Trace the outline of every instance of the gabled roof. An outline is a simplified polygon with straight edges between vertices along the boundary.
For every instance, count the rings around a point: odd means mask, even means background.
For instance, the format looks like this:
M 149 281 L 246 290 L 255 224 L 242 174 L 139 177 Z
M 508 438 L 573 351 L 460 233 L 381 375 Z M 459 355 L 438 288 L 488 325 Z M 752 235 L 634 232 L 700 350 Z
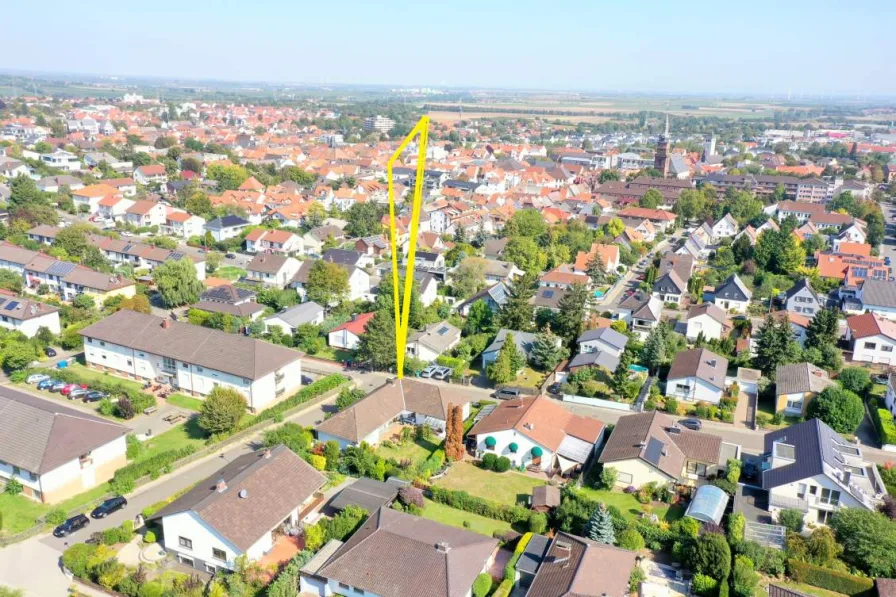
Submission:
M 693 305 L 689 308 L 686 319 L 689 320 L 703 315 L 707 315 L 721 324 L 727 325 L 727 315 L 722 309 L 713 303 L 705 303 L 697 305 Z
M 889 280 L 883 280 L 870 278 L 865 280 L 862 286 L 861 299 L 863 307 L 883 307 L 896 308 L 896 282 Z
M 500 351 L 504 344 L 507 335 L 512 333 L 515 343 L 521 352 L 528 355 L 536 338 L 536 334 L 532 333 L 509 330 L 503 327 L 498 333 L 493 341 L 483 352 L 486 353 Z
M 714 295 L 715 299 L 733 300 L 740 301 L 749 301 L 752 296 L 752 292 L 747 288 L 736 274 L 732 274 L 729 278 L 716 288 Z
M 303 324 L 311 322 L 324 312 L 324 308 L 312 300 L 286 309 L 267 318 L 265 321 L 270 322 L 274 319 L 284 321 L 292 327 L 297 327 Z
M 332 329 L 329 333 L 345 330 L 357 336 L 362 335 L 366 329 L 367 324 L 373 317 L 376 313 L 363 313 L 352 316 L 352 319 Z
M 843 459 L 839 454 L 839 448 L 851 448 L 842 437 L 827 425 L 818 419 L 812 419 L 789 427 L 766 433 L 764 440 L 765 451 L 772 454 L 776 442 L 781 442 L 793 447 L 793 462 L 763 471 L 762 476 L 762 489 L 768 489 L 792 483 L 806 478 L 825 473 L 825 465 L 838 471 L 842 466 Z
M 859 339 L 866 337 L 878 335 L 882 335 L 891 339 L 896 339 L 896 323 L 880 317 L 873 313 L 869 313 L 848 317 L 846 321 L 851 333 L 852 338 Z
M 800 278 L 786 293 L 786 298 L 789 299 L 804 290 L 808 291 L 814 299 L 818 302 L 818 297 L 807 278 Z
M 45 473 L 123 436 L 129 432 L 128 428 L 87 413 L 70 408 L 53 400 L 46 400 L 0 385 L 0 460 L 9 464 L 37 474 Z
M 191 511 L 238 549 L 244 552 L 257 542 L 264 534 L 278 526 L 294 510 L 301 505 L 327 482 L 327 478 L 282 444 L 267 450 L 262 450 L 239 456 L 189 491 L 157 512 L 152 518 L 159 519 L 186 511 Z M 225 487 L 219 490 L 218 483 L 223 480 Z
M 484 568 L 497 544 L 495 539 L 390 509 L 380 508 L 318 569 L 317 575 L 379 595 L 394 597 L 462 597 L 469 594 L 474 580 Z
M 627 336 L 609 327 L 602 327 L 595 329 L 587 330 L 582 333 L 577 340 L 579 344 L 590 341 L 599 340 L 611 346 L 623 350 L 629 341 Z
M 668 374 L 667 379 L 671 380 L 691 377 L 695 377 L 719 389 L 724 389 L 725 380 L 728 363 L 727 359 L 709 351 L 703 348 L 698 348 L 680 352 L 676 355 Z
M 634 552 L 608 545 L 601 544 L 582 537 L 560 532 L 553 540 L 526 595 L 530 597 L 626 597 L 628 593 L 629 581 L 632 569 L 637 565 L 638 555 Z
M 250 222 L 240 217 L 233 215 L 227 215 L 210 221 L 205 224 L 205 228 L 210 229 L 221 229 L 230 227 L 245 226 L 250 225 Z
M 829 378 L 827 372 L 809 363 L 798 363 L 794 364 L 777 366 L 775 379 L 776 387 L 776 394 L 818 393 L 829 386 L 836 385 L 834 381 Z

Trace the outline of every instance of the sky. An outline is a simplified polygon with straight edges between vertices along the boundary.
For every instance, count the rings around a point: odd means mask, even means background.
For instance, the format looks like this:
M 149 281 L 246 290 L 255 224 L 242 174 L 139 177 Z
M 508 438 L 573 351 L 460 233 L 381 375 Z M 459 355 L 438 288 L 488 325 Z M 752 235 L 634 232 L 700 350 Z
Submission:
M 448 1 L 298 0 L 93 0 L 77 5 L 59 0 L 9 0 L 2 10 L 4 52 L 0 56 L 0 69 L 171 78 L 277 82 L 575 90 L 623 92 L 827 95 L 896 95 L 896 39 L 892 27 L 896 14 L 895 0 L 783 0 L 769 1 L 581 0 L 553 1 L 455 0 Z

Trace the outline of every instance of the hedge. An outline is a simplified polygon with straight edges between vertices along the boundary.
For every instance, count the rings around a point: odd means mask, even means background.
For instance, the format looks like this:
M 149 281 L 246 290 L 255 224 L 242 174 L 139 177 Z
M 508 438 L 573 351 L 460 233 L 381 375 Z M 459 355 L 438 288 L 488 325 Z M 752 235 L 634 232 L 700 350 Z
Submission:
M 890 411 L 884 408 L 870 408 L 872 418 L 879 435 L 879 438 L 882 444 L 896 444 L 896 423 L 893 416 Z
M 112 396 L 119 396 L 128 398 L 134 408 L 135 414 L 141 414 L 144 409 L 156 405 L 156 399 L 153 395 L 139 391 L 125 385 L 123 381 L 110 376 L 100 378 L 86 377 L 71 369 L 66 368 L 62 369 L 36 369 L 28 370 L 25 376 L 38 373 L 49 375 L 64 382 L 71 383 L 86 384 L 90 389 L 105 392 Z M 115 414 L 119 416 L 116 409 Z
M 513 582 L 516 580 L 516 566 L 521 556 L 524 552 L 533 534 L 534 533 L 528 532 L 523 535 L 518 542 L 511 558 L 505 566 L 504 573 L 504 579 Z
M 789 574 L 794 581 L 803 583 L 852 596 L 861 595 L 871 590 L 874 586 L 874 582 L 871 578 L 856 576 L 848 573 L 821 567 L 792 559 L 787 561 Z
M 110 483 L 112 489 L 122 494 L 132 491 L 136 480 L 146 475 L 154 479 L 171 470 L 170 466 L 175 462 L 196 452 L 196 446 L 186 446 L 179 449 L 162 452 L 152 457 L 134 462 L 116 470 Z
M 492 597 L 508 597 L 513 589 L 514 583 L 510 581 L 505 579 L 499 586 L 496 590 L 492 595 Z
M 306 386 L 289 398 L 270 407 L 261 411 L 253 418 L 247 422 L 247 427 L 266 420 L 273 419 L 282 415 L 287 411 L 308 401 L 320 395 L 336 388 L 350 380 L 345 376 L 339 373 L 335 373 L 319 379 Z
M 494 502 L 471 495 L 464 491 L 452 490 L 433 486 L 430 490 L 430 496 L 433 501 L 461 510 L 504 522 L 514 523 L 527 521 L 532 513 L 526 508 L 518 506 L 510 506 Z

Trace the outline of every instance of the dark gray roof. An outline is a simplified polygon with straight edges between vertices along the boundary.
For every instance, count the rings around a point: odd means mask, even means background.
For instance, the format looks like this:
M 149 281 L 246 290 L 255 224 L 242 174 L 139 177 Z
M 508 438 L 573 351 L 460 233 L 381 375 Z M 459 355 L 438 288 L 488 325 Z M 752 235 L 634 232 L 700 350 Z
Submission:
M 743 301 L 747 301 L 751 299 L 752 294 L 746 287 L 736 274 L 733 274 L 715 290 L 714 298 L 719 299 Z
M 295 328 L 306 323 L 310 323 L 320 315 L 324 313 L 324 308 L 312 300 L 294 306 L 271 316 L 265 320 L 269 322 L 274 319 L 280 319 Z
M 381 507 L 388 507 L 396 498 L 400 487 L 395 484 L 363 477 L 358 479 L 338 493 L 329 504 L 333 509 L 341 510 L 350 505 L 360 506 L 369 512 L 375 511 Z
M 808 278 L 800 278 L 786 293 L 786 298 L 788 299 L 794 296 L 798 293 L 804 289 L 807 289 L 810 294 L 818 300 L 817 294 L 811 286 Z
M 55 401 L 46 400 L 0 385 L 0 460 L 28 471 L 39 474 L 50 471 L 61 465 L 88 453 L 126 434 L 130 430 L 123 426 L 63 405 Z
M 550 539 L 542 535 L 534 534 L 531 537 L 523 553 L 520 557 L 517 564 L 517 571 L 534 575 L 544 558 L 550 545 Z
M 841 469 L 841 463 L 834 445 L 849 447 L 839 434 L 818 419 L 812 419 L 786 428 L 766 433 L 764 442 L 765 452 L 771 453 L 777 441 L 794 447 L 794 462 L 764 471 L 762 475 L 762 488 L 769 489 L 799 481 L 803 479 L 824 473 L 824 462 L 836 469 Z
M 205 224 L 206 229 L 220 229 L 237 226 L 248 226 L 250 222 L 240 217 L 233 215 L 227 215 L 210 221 Z
M 242 288 L 229 284 L 222 284 L 222 285 L 211 288 L 200 294 L 200 301 L 211 301 L 234 304 L 254 298 L 256 295 L 255 291 Z
M 528 354 L 531 349 L 537 334 L 525 332 L 515 331 L 502 328 L 498 333 L 495 339 L 483 352 L 486 353 L 500 351 L 503 346 L 508 333 L 513 335 L 515 344 L 524 354 Z
M 542 308 L 555 309 L 559 308 L 559 301 L 568 294 L 568 290 L 561 288 L 539 287 L 531 301 L 534 306 Z
M 896 307 L 896 282 L 888 280 L 882 280 L 870 278 L 863 283 L 861 294 L 861 298 L 863 306 L 880 307 Z
M 606 351 L 598 350 L 599 351 L 581 353 L 575 356 L 568 364 L 568 368 L 573 368 L 587 366 L 598 366 L 603 367 L 611 371 L 615 370 L 619 363 L 619 358 Z
M 809 363 L 796 363 L 777 367 L 775 380 L 776 388 L 776 394 L 819 393 L 827 387 L 832 385 L 836 385 L 834 381 L 829 378 L 827 372 Z
M 326 483 L 327 478 L 282 444 L 268 450 L 261 450 L 238 457 L 151 517 L 155 519 L 191 510 L 238 549 L 245 551 L 267 532 L 274 528 Z M 222 491 L 218 489 L 218 483 L 223 480 L 225 487 Z
M 357 251 L 353 251 L 338 249 L 331 249 L 322 254 L 322 260 L 342 265 L 351 266 L 357 266 L 358 262 L 364 257 L 364 254 Z

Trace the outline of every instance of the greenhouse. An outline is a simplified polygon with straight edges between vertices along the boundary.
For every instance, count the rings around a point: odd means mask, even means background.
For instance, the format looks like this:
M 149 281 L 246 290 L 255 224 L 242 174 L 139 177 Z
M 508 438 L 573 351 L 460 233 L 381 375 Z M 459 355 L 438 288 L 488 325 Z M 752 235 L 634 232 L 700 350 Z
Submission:
M 729 497 L 725 491 L 718 487 L 711 485 L 705 485 L 697 489 L 695 496 L 687 508 L 685 515 L 702 522 L 720 524 L 728 503 Z

